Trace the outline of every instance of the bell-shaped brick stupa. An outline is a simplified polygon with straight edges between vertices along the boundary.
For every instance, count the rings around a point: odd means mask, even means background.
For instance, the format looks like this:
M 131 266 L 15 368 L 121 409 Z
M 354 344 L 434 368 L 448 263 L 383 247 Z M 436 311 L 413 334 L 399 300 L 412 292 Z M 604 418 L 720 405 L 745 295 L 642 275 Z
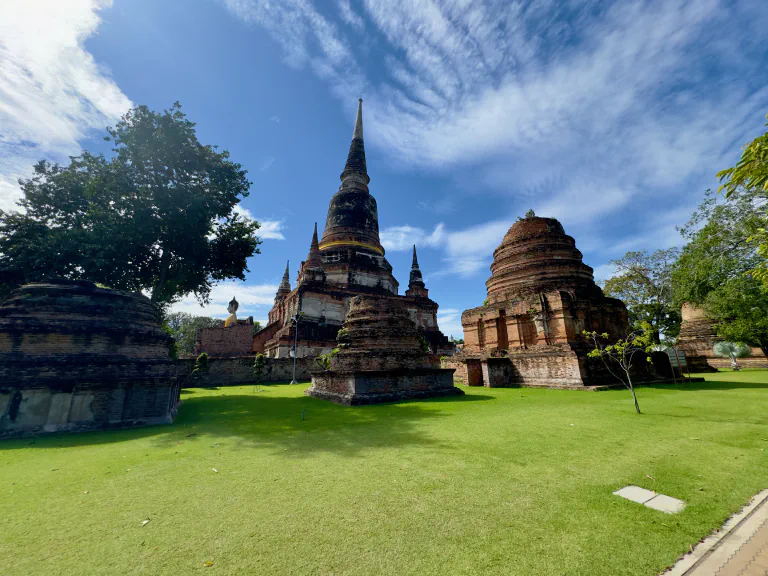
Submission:
M 580 388 L 616 382 L 606 372 L 602 363 L 587 358 L 588 348 L 582 336 L 584 330 L 607 333 L 612 340 L 626 336 L 628 322 L 626 306 L 620 300 L 606 297 L 594 281 L 592 268 L 582 263 L 582 255 L 575 245 L 574 239 L 566 234 L 560 222 L 552 218 L 541 218 L 530 213 L 510 227 L 494 254 L 490 277 L 486 283 L 487 297 L 485 305 L 464 311 L 462 317 L 465 340 L 464 351 L 456 359 L 457 377 L 470 385 L 503 386 L 534 386 Z

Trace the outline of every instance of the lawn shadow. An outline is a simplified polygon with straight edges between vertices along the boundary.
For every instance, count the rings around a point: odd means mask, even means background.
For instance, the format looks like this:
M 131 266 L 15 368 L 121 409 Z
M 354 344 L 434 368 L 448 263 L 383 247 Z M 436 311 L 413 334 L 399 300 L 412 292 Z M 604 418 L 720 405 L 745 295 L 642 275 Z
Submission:
M 234 444 L 237 449 L 267 449 L 285 457 L 300 457 L 319 452 L 326 452 L 353 457 L 372 449 L 397 446 L 418 445 L 439 448 L 440 444 L 418 429 L 418 423 L 423 420 L 450 417 L 446 412 L 426 406 L 437 403 L 446 404 L 492 400 L 493 396 L 473 395 L 438 398 L 398 403 L 348 407 L 305 396 L 292 397 L 271 396 L 267 385 L 256 385 L 262 387 L 262 392 L 213 395 L 202 394 L 196 390 L 182 390 L 183 402 L 173 425 L 131 428 L 68 434 L 57 434 L 0 442 L 0 449 L 71 447 L 113 443 L 150 437 L 156 448 L 168 448 L 183 443 Z

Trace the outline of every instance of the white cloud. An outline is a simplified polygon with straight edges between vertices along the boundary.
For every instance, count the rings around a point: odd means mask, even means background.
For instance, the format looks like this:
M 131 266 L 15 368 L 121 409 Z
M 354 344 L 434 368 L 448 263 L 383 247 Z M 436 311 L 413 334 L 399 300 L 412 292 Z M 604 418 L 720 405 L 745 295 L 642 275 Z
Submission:
M 14 202 L 21 195 L 15 179 L 31 175 L 33 163 L 43 158 L 66 162 L 67 156 L 79 153 L 78 142 L 116 121 L 132 104 L 103 68 L 84 47 L 85 40 L 96 31 L 100 22 L 98 11 L 112 3 L 108 0 L 73 0 L 66 2 L 53 0 L 0 1 L 0 209 L 15 208 Z
M 359 31 L 364 30 L 364 21 L 352 8 L 349 0 L 337 0 L 339 12 L 343 21 Z
M 274 115 L 270 117 L 270 121 L 274 122 L 275 123 L 280 123 L 280 117 L 276 115 Z
M 389 251 L 404 251 L 411 250 L 415 244 L 418 250 L 421 247 L 432 247 L 439 246 L 443 240 L 445 227 L 443 223 L 439 223 L 431 233 L 427 233 L 424 229 L 408 225 L 389 227 L 380 232 L 380 240 L 385 249 Z
M 463 338 L 463 329 L 461 325 L 461 311 L 457 309 L 448 308 L 446 309 L 438 309 L 437 318 L 438 326 L 443 333 L 449 336 L 454 336 L 454 338 Z
M 562 3 L 555 2 L 364 0 L 365 27 L 380 33 L 384 64 L 367 67 L 366 51 L 351 51 L 359 23 L 345 16 L 348 1 L 336 0 L 346 26 L 335 27 L 321 10 L 325 3 L 295 0 L 263 6 L 247 0 L 230 0 L 226 3 L 241 17 L 265 27 L 284 46 L 287 42 L 285 22 L 293 24 L 286 56 L 296 65 L 307 64 L 348 107 L 359 87 L 366 92 L 367 140 L 407 167 L 477 175 L 478 193 L 523 198 L 541 214 L 559 217 L 574 235 L 592 230 L 602 222 L 620 219 L 647 220 L 645 238 L 669 242 L 668 223 L 653 224 L 655 211 L 675 194 L 684 210 L 691 211 L 697 201 L 690 195 L 712 185 L 715 172 L 733 161 L 739 147 L 762 129 L 764 103 L 768 98 L 760 33 L 768 27 L 768 14 L 762 0 L 617 0 L 608 6 L 596 0 Z M 486 266 L 507 221 L 448 235 L 447 271 L 471 274 Z M 427 236 L 423 230 L 400 226 L 383 236 L 394 251 Z M 636 198 L 657 199 L 639 207 Z
M 257 234 L 260 238 L 265 239 L 285 240 L 285 237 L 282 232 L 284 225 L 283 221 L 269 220 L 259 220 L 260 227 Z
M 260 225 L 257 236 L 263 239 L 285 240 L 285 237 L 282 232 L 284 228 L 284 223 L 282 220 L 260 219 L 254 216 L 249 209 L 245 208 L 240 204 L 234 206 L 234 212 L 244 217 L 258 221 Z
M 240 305 L 237 314 L 239 318 L 245 318 L 249 316 L 262 317 L 266 315 L 265 308 L 269 309 L 273 304 L 277 286 L 268 284 L 254 285 L 239 281 L 221 282 L 212 288 L 209 305 L 201 306 L 192 295 L 172 305 L 171 310 L 175 312 L 184 312 L 196 315 L 221 318 L 228 316 L 227 307 L 234 295 Z

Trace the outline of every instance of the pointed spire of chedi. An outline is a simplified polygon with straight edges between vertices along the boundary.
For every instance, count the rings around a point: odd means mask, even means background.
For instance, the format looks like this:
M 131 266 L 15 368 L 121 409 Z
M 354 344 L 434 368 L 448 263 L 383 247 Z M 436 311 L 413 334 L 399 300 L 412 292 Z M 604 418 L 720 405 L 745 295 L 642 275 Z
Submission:
M 313 269 L 322 268 L 322 258 L 319 247 L 317 231 L 317 222 L 314 225 L 314 230 L 309 253 L 304 265 L 304 269 Z
M 412 265 L 410 273 L 408 289 L 406 292 L 406 296 L 420 296 L 427 297 L 428 291 L 425 287 L 425 284 L 423 280 L 422 274 L 419 268 L 416 251 L 416 247 L 414 244 L 413 253 Z
M 344 170 L 340 176 L 342 183 L 342 188 L 358 186 L 363 188 L 367 191 L 367 185 L 370 181 L 367 171 L 363 134 L 362 107 L 362 99 L 359 99 L 357 114 L 352 140 Z
M 289 275 L 289 262 L 287 262 L 285 271 L 280 284 L 277 291 L 275 299 L 276 302 L 288 295 L 291 291 Z
M 351 248 L 374 253 L 383 256 L 385 252 L 379 239 L 377 206 L 375 198 L 369 193 L 368 185 L 370 181 L 367 171 L 363 137 L 362 99 L 359 99 L 356 121 L 347 160 L 341 176 L 341 186 L 331 199 L 325 229 L 318 248 L 324 252 L 328 249 Z

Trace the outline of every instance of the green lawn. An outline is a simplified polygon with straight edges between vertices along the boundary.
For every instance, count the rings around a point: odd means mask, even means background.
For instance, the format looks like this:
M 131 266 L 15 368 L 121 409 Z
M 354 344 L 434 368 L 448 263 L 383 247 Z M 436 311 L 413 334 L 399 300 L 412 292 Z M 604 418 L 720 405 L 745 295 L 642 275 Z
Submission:
M 162 427 L 0 442 L 0 550 L 3 574 L 217 574 L 555 574 L 582 575 L 656 574 L 768 485 L 768 370 L 707 375 L 708 382 L 680 388 L 670 385 L 639 389 L 642 416 L 635 415 L 628 391 L 584 392 L 519 389 L 466 389 L 466 397 L 354 408 L 342 407 L 302 396 L 306 384 L 188 390 L 175 425 Z M 613 496 L 611 492 L 630 483 L 686 500 L 690 505 L 679 515 L 667 515 Z

